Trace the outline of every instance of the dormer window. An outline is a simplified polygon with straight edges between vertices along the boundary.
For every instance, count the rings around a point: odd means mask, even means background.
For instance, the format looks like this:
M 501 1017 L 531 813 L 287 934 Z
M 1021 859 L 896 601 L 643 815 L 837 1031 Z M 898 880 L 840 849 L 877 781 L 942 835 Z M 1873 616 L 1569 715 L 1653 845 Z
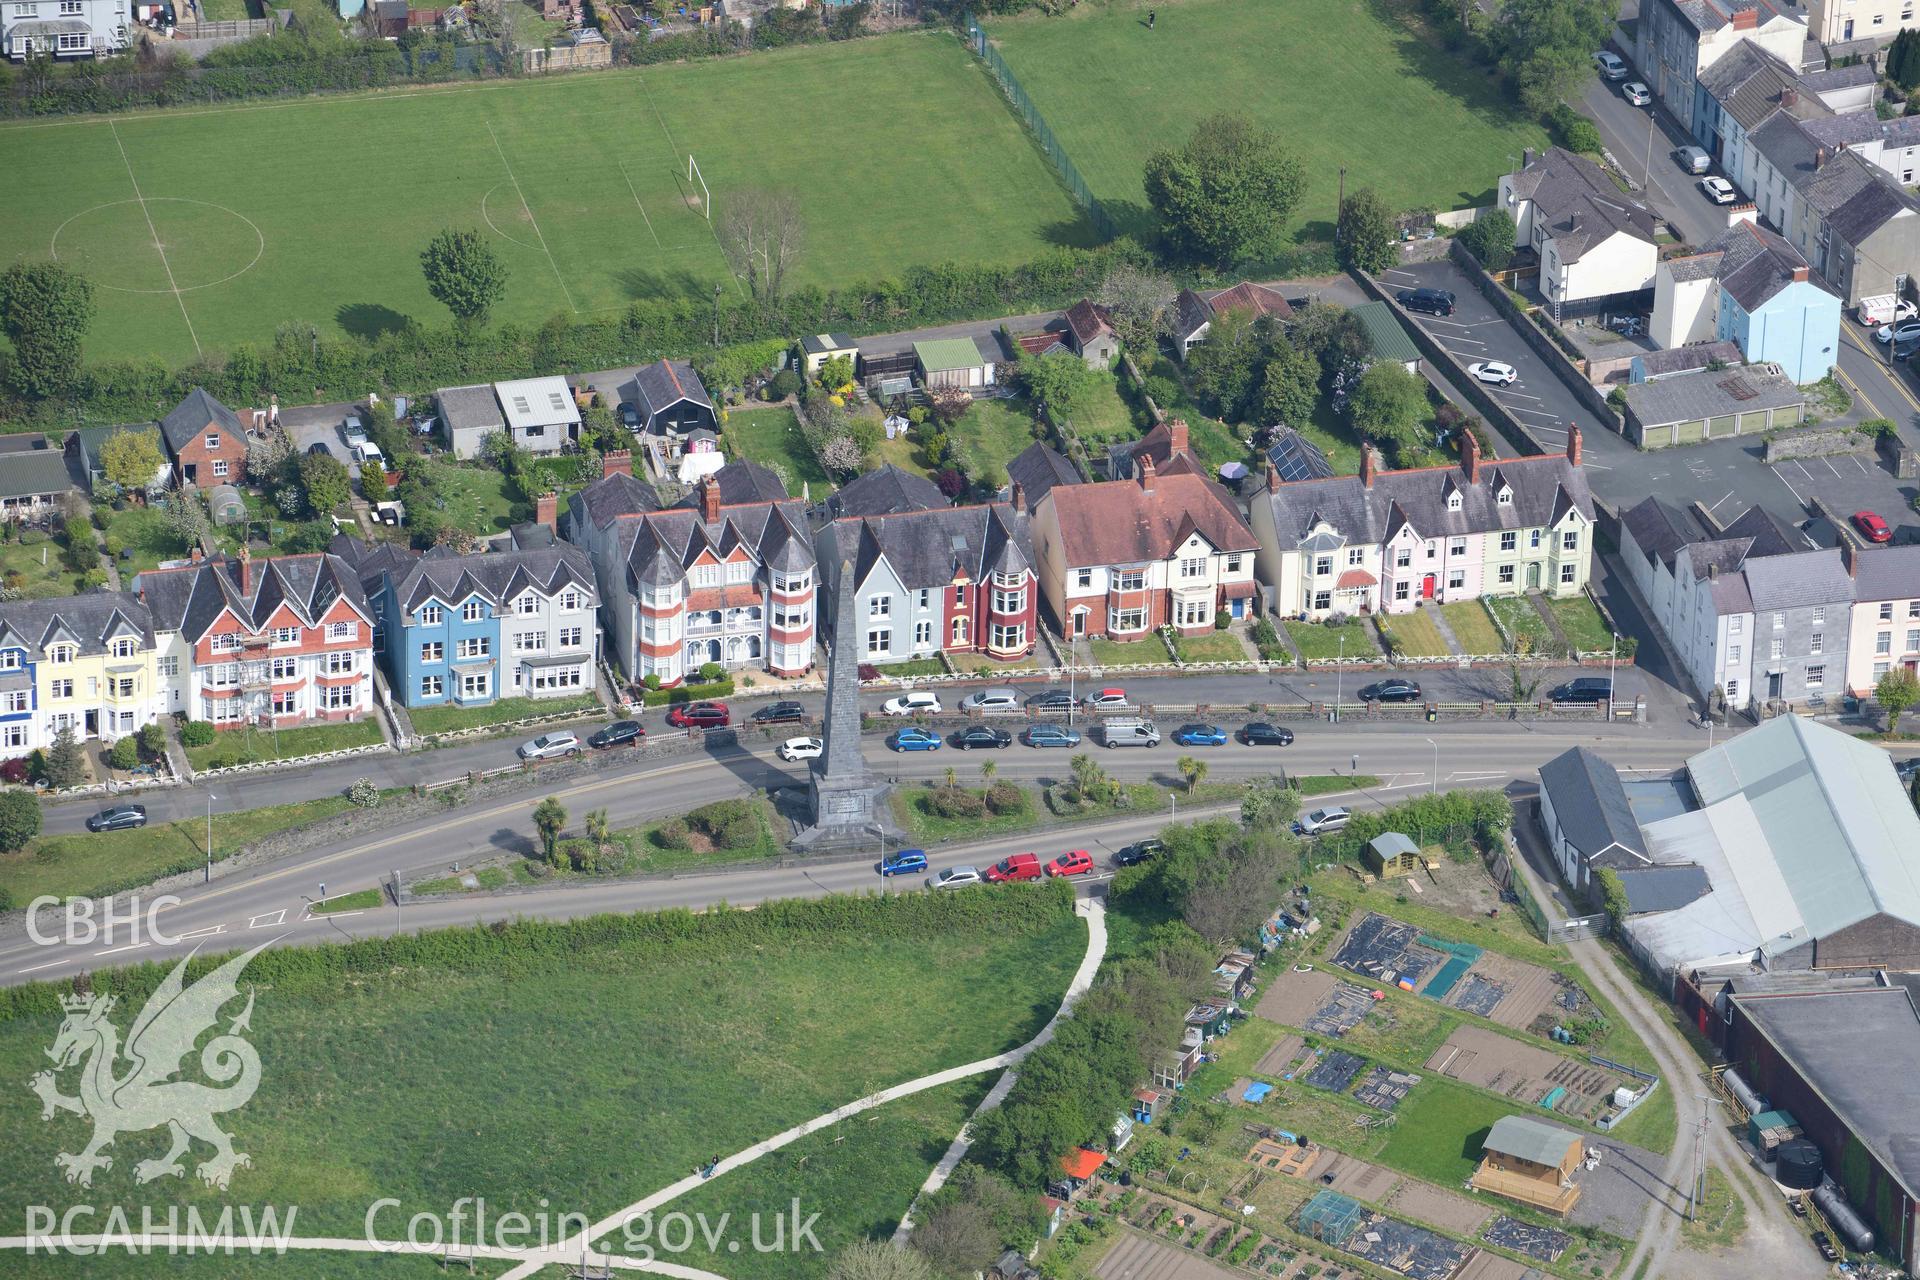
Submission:
M 1500 506 L 1510 506 L 1512 503 L 1512 490 L 1503 486 L 1497 493 L 1497 501 Z
M 111 646 L 112 657 L 123 659 L 135 657 L 137 650 L 137 642 L 130 638 L 123 637 L 114 639 Z
M 1447 501 L 1447 507 L 1450 512 L 1459 512 L 1462 508 L 1462 497 L 1457 491 L 1448 494 Z
M 77 652 L 75 645 L 61 643 L 48 647 L 48 660 L 55 664 L 64 664 L 73 662 Z

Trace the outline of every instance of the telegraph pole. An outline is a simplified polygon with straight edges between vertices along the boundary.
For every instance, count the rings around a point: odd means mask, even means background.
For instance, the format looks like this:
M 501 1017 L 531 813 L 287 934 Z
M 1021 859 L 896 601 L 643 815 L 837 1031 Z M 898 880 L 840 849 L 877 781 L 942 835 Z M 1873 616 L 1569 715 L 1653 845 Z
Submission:
M 1701 1104 L 1701 1114 L 1696 1126 L 1696 1139 L 1693 1175 L 1687 1216 L 1690 1222 L 1697 1220 L 1701 1202 L 1704 1196 L 1704 1181 L 1706 1166 L 1705 1147 L 1708 1125 L 1710 1097 L 1706 1092 L 1697 1094 Z

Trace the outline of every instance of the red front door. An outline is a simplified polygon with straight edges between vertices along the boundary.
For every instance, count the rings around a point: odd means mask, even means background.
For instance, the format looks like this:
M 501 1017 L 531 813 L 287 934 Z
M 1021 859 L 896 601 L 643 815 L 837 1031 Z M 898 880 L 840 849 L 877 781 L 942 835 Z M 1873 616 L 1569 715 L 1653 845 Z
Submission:
M 1435 596 L 1437 585 L 1437 577 L 1433 574 L 1428 574 L 1423 577 L 1422 584 L 1422 599 L 1431 599 Z

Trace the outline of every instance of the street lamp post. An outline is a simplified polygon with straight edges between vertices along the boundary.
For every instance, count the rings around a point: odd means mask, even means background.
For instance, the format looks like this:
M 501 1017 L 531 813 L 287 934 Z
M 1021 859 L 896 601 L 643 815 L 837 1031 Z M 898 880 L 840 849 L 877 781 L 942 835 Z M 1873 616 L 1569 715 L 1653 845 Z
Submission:
M 1437 742 L 1433 739 L 1427 737 L 1426 741 L 1429 746 L 1433 748 L 1432 767 L 1430 794 L 1437 794 L 1438 762 L 1438 749 Z
M 1609 662 L 1609 690 L 1608 695 L 1609 713 L 1612 714 L 1612 708 L 1615 698 L 1615 668 L 1617 657 L 1617 645 L 1618 637 L 1617 633 L 1613 633 Z
M 207 793 L 206 835 L 205 850 L 206 858 L 203 882 L 210 883 L 211 873 L 211 857 L 213 845 L 211 831 L 211 818 L 212 804 L 217 797 L 212 793 Z
M 1338 656 L 1336 668 L 1336 697 L 1333 713 L 1333 719 L 1337 722 L 1339 717 L 1343 691 L 1344 655 L 1344 630 L 1338 638 Z

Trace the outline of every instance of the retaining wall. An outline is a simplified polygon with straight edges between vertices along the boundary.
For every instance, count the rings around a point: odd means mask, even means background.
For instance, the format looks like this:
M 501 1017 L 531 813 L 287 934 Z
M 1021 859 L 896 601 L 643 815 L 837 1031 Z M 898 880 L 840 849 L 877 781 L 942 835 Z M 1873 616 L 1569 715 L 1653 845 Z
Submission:
M 1768 437 L 1763 442 L 1762 462 L 1771 463 L 1799 458 L 1849 455 L 1867 456 L 1876 452 L 1877 438 L 1846 428 L 1817 428 L 1809 430 L 1792 431 Z

